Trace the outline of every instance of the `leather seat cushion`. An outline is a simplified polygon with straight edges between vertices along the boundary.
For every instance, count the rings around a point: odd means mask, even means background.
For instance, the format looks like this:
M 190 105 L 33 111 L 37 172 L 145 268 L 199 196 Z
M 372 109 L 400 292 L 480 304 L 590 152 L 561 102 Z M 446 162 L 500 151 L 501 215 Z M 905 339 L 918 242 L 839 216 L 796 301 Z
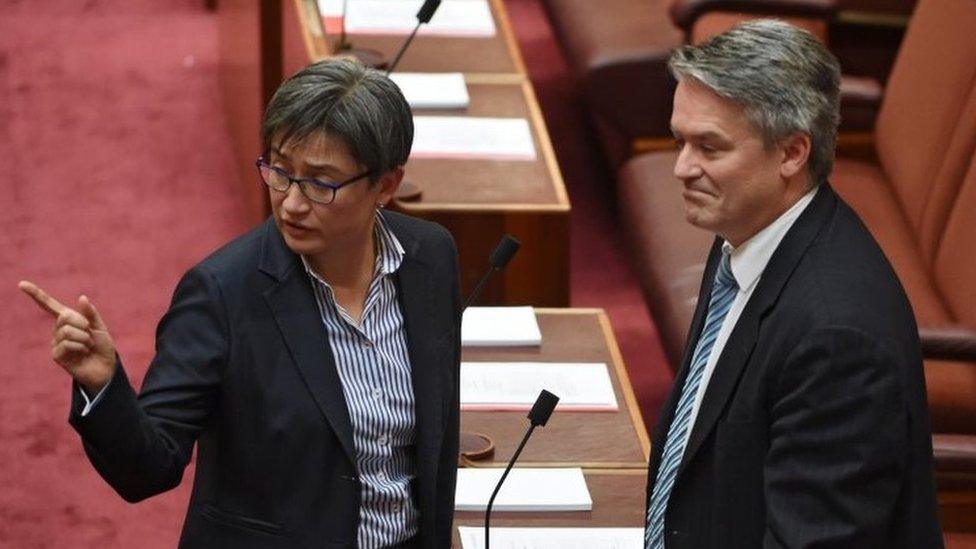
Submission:
M 633 265 L 638 275 L 648 306 L 657 326 L 672 368 L 679 364 L 696 304 L 707 254 L 714 239 L 712 234 L 691 226 L 685 219 L 681 184 L 672 176 L 676 153 L 656 153 L 634 157 L 621 168 L 618 175 L 618 207 L 628 234 Z

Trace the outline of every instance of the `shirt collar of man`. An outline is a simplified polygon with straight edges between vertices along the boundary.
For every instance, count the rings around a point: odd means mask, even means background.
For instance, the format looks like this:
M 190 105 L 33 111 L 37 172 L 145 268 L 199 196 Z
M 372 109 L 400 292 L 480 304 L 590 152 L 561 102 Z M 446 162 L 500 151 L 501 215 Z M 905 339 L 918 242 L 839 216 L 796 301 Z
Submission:
M 819 186 L 810 190 L 785 212 L 770 224 L 752 237 L 735 248 L 727 240 L 723 244 L 723 250 L 731 252 L 730 267 L 738 285 L 740 292 L 749 293 L 757 282 L 776 249 L 791 227 L 817 193 Z
M 382 214 L 377 211 L 374 226 L 374 239 L 376 250 L 376 258 L 374 270 L 374 279 L 396 272 L 402 264 L 405 254 L 404 249 L 395 235 L 389 228 Z M 305 256 L 300 256 L 306 271 L 311 277 L 331 289 L 330 285 L 315 272 Z

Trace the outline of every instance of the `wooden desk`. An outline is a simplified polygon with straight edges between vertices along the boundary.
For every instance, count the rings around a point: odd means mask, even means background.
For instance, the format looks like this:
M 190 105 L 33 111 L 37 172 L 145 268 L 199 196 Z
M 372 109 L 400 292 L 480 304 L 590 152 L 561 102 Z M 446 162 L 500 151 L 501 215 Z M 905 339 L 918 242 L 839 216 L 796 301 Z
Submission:
M 417 35 L 397 70 L 435 72 L 464 72 L 471 102 L 466 110 L 415 110 L 418 115 L 506 117 L 526 118 L 530 123 L 538 158 L 531 162 L 451 159 L 411 159 L 406 166 L 407 177 L 422 186 L 423 194 L 418 201 L 394 201 L 393 209 L 442 224 L 450 230 L 459 244 L 462 294 L 468 295 L 487 268 L 489 255 L 502 235 L 509 232 L 522 241 L 523 248 L 504 272 L 496 274 L 482 292 L 478 304 L 526 304 L 555 307 L 569 305 L 569 200 L 541 111 L 525 70 L 502 0 L 490 0 L 497 33 L 491 38 L 444 37 Z M 310 60 L 319 60 L 330 53 L 332 37 L 327 36 L 318 21 L 309 20 L 309 13 L 297 13 Z M 405 36 L 350 35 L 351 44 L 394 55 Z
M 434 36 L 419 32 L 397 66 L 396 71 L 446 72 L 510 74 L 522 75 L 527 74 L 507 13 L 503 0 L 488 0 L 496 30 L 495 35 L 488 37 Z M 407 34 L 395 35 L 349 34 L 346 41 L 357 48 L 371 49 L 383 54 L 390 63 L 407 38 Z M 309 21 L 307 12 L 299 15 L 305 19 L 303 25 L 307 28 L 306 39 L 308 51 L 318 55 L 312 55 L 312 60 L 331 55 L 338 40 L 337 34 L 327 32 L 324 23 Z
M 526 304 L 540 306 L 566 306 L 569 302 L 569 222 L 570 204 L 548 135 L 530 84 L 524 80 L 517 83 L 485 82 L 475 77 L 467 76 L 471 105 L 464 111 L 417 111 L 417 114 L 461 116 L 516 117 L 529 119 L 537 154 L 535 161 L 512 161 L 445 159 L 411 159 L 406 168 L 407 177 L 417 182 L 423 189 L 423 195 L 416 201 L 395 201 L 390 207 L 408 214 L 438 222 L 448 228 L 457 240 L 460 258 L 462 291 L 465 296 L 471 291 L 488 266 L 488 257 L 503 234 L 510 233 L 522 242 L 522 247 L 506 270 L 496 274 L 482 292 L 479 304 Z
M 537 429 L 521 454 L 518 466 L 574 466 L 646 470 L 650 444 L 630 383 L 606 314 L 600 309 L 537 309 L 537 316 L 542 334 L 542 346 L 538 348 L 463 348 L 462 361 L 605 362 L 610 368 L 612 381 L 619 407 L 618 412 L 554 412 L 546 427 Z M 528 425 L 525 412 L 486 412 L 462 411 L 461 416 L 461 431 L 484 433 L 492 438 L 496 446 L 494 459 L 476 464 L 488 466 L 504 466 L 513 454 Z
M 455 235 L 460 254 L 462 292 L 469 293 L 488 266 L 488 258 L 503 233 L 511 233 L 522 241 L 524 247 L 505 271 L 496 275 L 483 290 L 479 304 L 528 304 L 540 306 L 566 306 L 569 302 L 569 200 L 538 103 L 528 80 L 502 0 L 489 0 L 497 31 L 494 37 L 476 38 L 417 36 L 403 60 L 399 70 L 464 71 L 472 104 L 464 111 L 417 111 L 421 114 L 516 117 L 529 119 L 537 154 L 535 162 L 441 159 L 414 159 L 407 163 L 407 176 L 421 185 L 424 193 L 416 202 L 395 201 L 390 208 L 441 223 Z M 242 194 L 251 222 L 255 223 L 268 214 L 266 191 L 257 183 L 253 163 L 259 151 L 258 128 L 263 108 L 283 76 L 330 54 L 334 37 L 325 35 L 322 22 L 314 13 L 314 0 L 276 0 L 265 2 L 230 0 L 219 4 L 221 86 L 242 180 Z M 352 44 L 394 54 L 404 36 L 351 35 Z
M 584 470 L 584 475 L 593 503 L 593 511 L 583 512 L 558 512 L 540 513 L 492 512 L 491 527 L 642 527 L 644 523 L 647 475 L 645 471 L 635 470 L 623 471 L 601 470 Z M 456 512 L 455 516 L 452 545 L 457 548 L 461 548 L 457 526 L 484 526 L 484 512 Z

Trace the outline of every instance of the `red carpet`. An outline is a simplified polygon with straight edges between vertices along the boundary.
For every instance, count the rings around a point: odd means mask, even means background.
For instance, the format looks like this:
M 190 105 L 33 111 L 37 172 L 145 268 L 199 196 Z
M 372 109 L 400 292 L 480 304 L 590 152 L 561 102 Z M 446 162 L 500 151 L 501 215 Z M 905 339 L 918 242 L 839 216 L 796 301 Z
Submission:
M 15 289 L 18 278 L 31 279 L 66 301 L 87 292 L 106 318 L 121 354 L 139 384 L 151 354 L 154 327 L 181 272 L 244 228 L 234 185 L 236 177 L 216 91 L 216 21 L 195 2 L 165 4 L 151 1 L 6 3 L 0 12 L 0 79 L 2 83 L 0 147 L 4 152 L 5 192 L 0 195 L 0 298 L 7 307 L 0 319 L 0 353 L 7 359 L 0 368 L 0 463 L 0 547 L 175 548 L 190 485 L 135 506 L 126 504 L 106 485 L 88 463 L 78 439 L 66 421 L 69 398 L 68 376 L 49 359 L 51 321 Z
M 68 303 L 84 292 L 91 297 L 108 323 L 131 377 L 139 384 L 152 351 L 153 329 L 181 272 L 219 245 L 244 230 L 231 152 L 218 95 L 216 76 L 216 21 L 197 0 L 163 2 L 146 0 L 0 2 L 0 147 L 7 191 L 0 195 L 0 298 L 6 307 L 0 321 L 0 398 L 0 525 L 0 548 L 93 547 L 174 548 L 185 509 L 192 467 L 179 489 L 134 506 L 124 503 L 90 467 L 76 435 L 66 422 L 69 396 L 67 376 L 48 358 L 51 321 L 15 289 L 17 280 L 29 278 Z M 639 293 L 626 264 L 609 199 L 613 190 L 585 127 L 579 100 L 572 92 L 566 69 L 536 0 L 509 0 L 508 4 L 552 134 L 574 206 L 572 223 L 573 305 L 608 308 L 646 416 L 655 413 L 670 377 Z

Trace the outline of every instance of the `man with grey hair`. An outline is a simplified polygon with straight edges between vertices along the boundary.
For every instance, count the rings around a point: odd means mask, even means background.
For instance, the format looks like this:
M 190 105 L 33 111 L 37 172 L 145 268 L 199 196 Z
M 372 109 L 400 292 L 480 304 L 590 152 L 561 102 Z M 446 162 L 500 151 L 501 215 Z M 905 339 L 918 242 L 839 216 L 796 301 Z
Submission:
M 450 546 L 459 434 L 458 386 L 460 347 L 460 310 L 456 250 L 450 234 L 439 225 L 384 210 L 401 181 L 413 138 L 412 113 L 400 90 L 383 74 L 350 61 L 333 59 L 308 66 L 282 84 L 268 106 L 262 126 L 264 152 L 255 164 L 268 193 L 272 215 L 262 224 L 215 252 L 185 274 L 157 331 L 157 350 L 138 396 L 128 381 L 105 322 L 86 296 L 67 307 L 26 280 L 19 287 L 56 320 L 51 356 L 74 380 L 71 424 L 81 435 L 88 456 L 99 473 L 126 501 L 139 501 L 178 486 L 196 445 L 196 475 L 180 542 L 184 548 L 287 549 L 321 547 L 439 549 Z
M 930 431 L 917 330 L 909 302 L 883 253 L 857 217 L 829 186 L 838 119 L 839 69 L 837 61 L 812 35 L 780 21 L 762 20 L 739 25 L 702 45 L 678 48 L 669 64 L 677 81 L 671 125 L 679 150 L 673 173 L 682 184 L 686 218 L 692 225 L 715 233 L 681 367 L 657 425 L 649 468 L 645 548 L 804 547 L 941 547 L 936 511 Z

